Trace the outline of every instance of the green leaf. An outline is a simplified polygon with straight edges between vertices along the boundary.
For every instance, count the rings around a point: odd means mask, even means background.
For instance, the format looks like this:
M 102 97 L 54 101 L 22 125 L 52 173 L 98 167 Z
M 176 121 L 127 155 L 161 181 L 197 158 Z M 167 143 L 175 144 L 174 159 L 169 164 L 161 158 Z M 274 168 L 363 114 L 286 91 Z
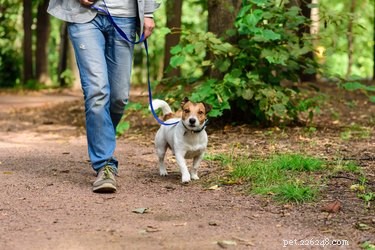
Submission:
M 274 32 L 274 31 L 268 29 L 264 29 L 262 34 L 265 39 L 274 41 L 276 40 L 280 40 L 281 36 L 280 34 Z
M 185 56 L 173 56 L 170 61 L 170 65 L 174 68 L 176 68 L 185 62 Z
M 230 66 L 231 64 L 230 60 L 227 59 L 223 61 L 218 61 L 217 64 L 218 64 L 217 66 L 220 72 L 226 72 Z
M 375 103 L 375 96 L 370 96 L 369 98 L 370 102 L 371 102 Z
M 201 65 L 204 66 L 211 66 L 212 64 L 213 63 L 209 60 L 206 60 L 202 61 Z
M 172 47 L 170 51 L 171 54 L 174 55 L 175 55 L 181 52 L 182 50 L 182 46 L 181 45 L 177 45 L 173 47 Z
M 251 0 L 251 2 L 259 6 L 262 6 L 267 4 L 269 2 L 266 0 Z
M 262 18 L 263 12 L 263 11 L 259 9 L 255 9 L 257 10 L 254 10 L 252 14 L 247 16 L 245 19 L 246 24 L 251 27 L 255 27 Z
M 194 44 L 196 53 L 198 54 L 206 51 L 206 47 L 205 43 L 201 42 L 195 42 Z
M 274 113 L 280 117 L 284 116 L 284 115 L 286 112 L 286 107 L 282 104 L 275 104 L 273 105 L 272 106 L 273 111 L 274 109 Z
M 171 30 L 167 27 L 160 27 L 159 29 L 158 27 L 158 31 L 162 37 L 163 36 L 164 36 L 171 33 Z
M 246 90 L 242 91 L 242 97 L 246 100 L 250 100 L 252 99 L 254 95 L 254 91 L 250 89 L 244 89 Z
M 195 45 L 193 44 L 190 44 L 186 45 L 183 49 L 183 51 L 189 53 L 193 53 L 195 48 Z

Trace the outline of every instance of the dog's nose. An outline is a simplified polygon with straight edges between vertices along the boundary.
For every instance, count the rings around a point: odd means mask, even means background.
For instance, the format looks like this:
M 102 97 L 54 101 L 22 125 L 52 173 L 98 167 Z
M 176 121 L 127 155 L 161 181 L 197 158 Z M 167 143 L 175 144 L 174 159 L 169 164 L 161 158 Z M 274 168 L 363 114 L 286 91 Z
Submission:
M 190 124 L 195 124 L 196 120 L 195 118 L 190 118 L 189 121 Z

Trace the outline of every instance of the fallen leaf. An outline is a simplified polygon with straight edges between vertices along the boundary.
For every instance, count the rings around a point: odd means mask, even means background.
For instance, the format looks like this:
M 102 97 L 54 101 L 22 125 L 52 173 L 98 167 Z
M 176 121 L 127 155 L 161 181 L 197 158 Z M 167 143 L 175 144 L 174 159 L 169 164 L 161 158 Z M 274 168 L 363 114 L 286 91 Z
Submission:
M 221 241 L 218 241 L 217 244 L 222 248 L 227 248 L 231 246 L 236 246 L 237 244 L 235 241 L 225 240 Z
M 185 223 L 176 223 L 172 225 L 174 226 L 186 226 L 187 224 L 187 222 L 183 222 Z
M 149 208 L 137 208 L 131 211 L 138 214 L 142 214 L 147 213 L 148 209 Z
M 153 226 L 146 226 L 148 227 L 144 230 L 148 233 L 158 232 L 162 230 L 158 228 Z
M 208 188 L 210 190 L 218 190 L 221 188 L 217 185 L 214 185 Z
M 366 224 L 362 223 L 357 223 L 356 226 L 356 228 L 363 231 L 366 230 L 370 229 L 370 226 Z
M 337 213 L 342 207 L 342 205 L 340 201 L 336 200 L 335 201 L 328 204 L 321 208 L 321 211 L 324 212 L 333 213 Z
M 358 184 L 354 184 L 350 186 L 350 190 L 352 191 L 356 191 L 363 192 L 365 191 L 365 187 L 362 185 Z
M 248 246 L 254 246 L 254 243 L 246 239 L 241 238 L 237 237 L 232 237 L 232 238 L 240 243 L 240 244 Z
M 14 173 L 10 171 L 9 171 L 4 171 L 3 174 L 8 175 L 10 175 Z

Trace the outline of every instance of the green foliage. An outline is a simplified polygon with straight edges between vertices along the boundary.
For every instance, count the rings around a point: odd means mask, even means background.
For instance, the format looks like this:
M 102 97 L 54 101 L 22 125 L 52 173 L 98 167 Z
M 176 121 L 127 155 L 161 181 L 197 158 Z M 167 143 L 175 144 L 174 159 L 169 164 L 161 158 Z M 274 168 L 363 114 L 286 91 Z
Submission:
M 68 86 L 73 86 L 74 81 L 75 79 L 74 74 L 71 69 L 66 69 L 65 71 L 61 73 L 60 78 L 64 79 L 65 84 Z
M 368 0 L 363 0 L 356 5 L 354 13 L 350 14 L 349 11 L 350 6 L 349 2 L 345 2 L 340 0 L 319 1 L 319 8 L 320 26 L 319 45 L 325 48 L 324 68 L 322 73 L 326 77 L 342 78 L 347 76 L 348 58 L 348 41 L 347 36 L 349 19 L 353 22 L 354 45 L 353 52 L 353 61 L 352 76 L 359 76 L 362 78 L 369 78 L 374 74 L 373 69 L 374 62 L 373 53 L 374 19 L 374 1 Z
M 130 127 L 130 122 L 127 121 L 128 116 L 133 112 L 141 112 L 141 111 L 145 112 L 146 109 L 144 108 L 142 104 L 138 103 L 128 103 L 126 106 L 126 110 L 125 114 L 120 121 L 117 127 L 116 128 L 116 136 L 119 137 L 123 135 Z
M 349 91 L 361 91 L 366 95 L 368 96 L 370 102 L 371 102 L 375 103 L 375 95 L 368 94 L 370 93 L 375 94 L 375 86 L 368 86 L 363 84 L 359 82 L 346 82 L 342 84 L 341 83 L 341 87 Z
M 127 121 L 121 121 L 116 128 L 116 136 L 118 137 L 124 134 L 130 127 L 130 123 Z
M 0 25 L 0 87 L 14 87 L 19 81 L 21 73 L 22 58 L 20 50 L 22 42 L 19 38 L 21 26 L 21 21 L 20 17 L 21 13 L 21 8 L 19 8 L 19 3 L 15 0 L 0 0 L 0 21 L 2 25 Z
M 244 1 L 244 5 L 239 13 L 235 23 L 236 30 L 231 31 L 237 41 L 234 45 L 223 41 L 211 33 L 185 32 L 179 45 L 172 49 L 173 56 L 171 62 L 171 67 L 181 67 L 185 62 L 187 58 L 194 58 L 194 63 L 190 63 L 190 71 L 186 72 L 187 78 L 193 76 L 198 78 L 192 86 L 189 79 L 179 83 L 195 88 L 191 99 L 197 101 L 203 100 L 214 106 L 210 116 L 215 117 L 221 116 L 225 110 L 237 108 L 249 117 L 254 116 L 260 121 L 268 121 L 277 123 L 297 120 L 300 112 L 310 112 L 310 119 L 318 102 L 313 99 L 307 101 L 301 97 L 298 90 L 283 86 L 282 81 L 288 80 L 293 82 L 298 81 L 299 72 L 316 73 L 316 63 L 305 56 L 312 51 L 312 46 L 307 35 L 299 37 L 297 32 L 301 25 L 308 25 L 308 20 L 299 14 L 300 10 L 296 7 L 286 8 L 274 5 L 273 1 L 263 0 L 256 1 Z M 197 70 L 205 73 L 207 69 L 220 72 L 223 77 L 216 79 L 196 75 Z M 175 96 L 180 95 L 179 91 L 175 89 Z M 207 54 L 213 55 L 209 61 Z
M 365 242 L 361 244 L 361 248 L 367 250 L 375 250 L 375 244 L 374 244 L 369 241 L 365 241 Z

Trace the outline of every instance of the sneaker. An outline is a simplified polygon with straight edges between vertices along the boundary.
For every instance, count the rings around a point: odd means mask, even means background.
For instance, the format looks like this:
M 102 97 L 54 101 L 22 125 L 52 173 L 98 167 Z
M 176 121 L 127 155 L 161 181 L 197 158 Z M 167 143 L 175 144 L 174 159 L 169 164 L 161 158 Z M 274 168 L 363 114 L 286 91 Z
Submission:
M 97 178 L 94 182 L 93 185 L 93 192 L 104 193 L 111 193 L 116 192 L 116 184 L 115 175 L 114 171 L 112 167 L 107 165 L 100 169 L 98 173 Z

